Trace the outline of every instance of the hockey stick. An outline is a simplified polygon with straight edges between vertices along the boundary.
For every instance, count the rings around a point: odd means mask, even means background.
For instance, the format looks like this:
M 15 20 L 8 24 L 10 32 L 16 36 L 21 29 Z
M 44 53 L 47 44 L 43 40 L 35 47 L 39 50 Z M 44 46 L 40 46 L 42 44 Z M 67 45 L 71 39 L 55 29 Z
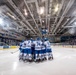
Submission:
M 13 54 L 19 51 L 18 49 L 17 51 L 11 52 L 11 54 Z

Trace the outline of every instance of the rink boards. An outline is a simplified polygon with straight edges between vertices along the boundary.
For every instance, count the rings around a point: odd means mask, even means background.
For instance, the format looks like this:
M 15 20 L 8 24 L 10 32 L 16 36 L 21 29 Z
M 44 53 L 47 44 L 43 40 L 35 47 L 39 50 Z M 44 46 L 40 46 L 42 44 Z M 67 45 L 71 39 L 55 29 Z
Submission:
M 6 47 L 0 46 L 0 50 L 4 50 L 2 49 L 6 50 L 4 49 L 10 49 L 19 48 L 19 46 L 10 46 Z M 71 46 L 73 45 L 55 45 L 53 46 L 60 47 L 71 48 L 76 48 L 76 45 Z
M 70 48 L 76 48 L 76 45 L 53 45 L 59 47 Z
M 19 46 L 0 46 L 0 50 L 10 49 L 19 48 Z

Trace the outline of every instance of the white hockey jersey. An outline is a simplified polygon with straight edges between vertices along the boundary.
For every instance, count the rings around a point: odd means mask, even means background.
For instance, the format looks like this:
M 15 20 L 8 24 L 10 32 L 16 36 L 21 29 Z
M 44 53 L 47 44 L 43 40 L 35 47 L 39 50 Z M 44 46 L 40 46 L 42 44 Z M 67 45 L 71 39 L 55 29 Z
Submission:
M 42 42 L 40 41 L 36 41 L 34 42 L 35 46 L 35 50 L 41 50 L 41 46 Z
M 44 50 L 45 49 L 45 45 L 42 41 L 41 50 Z
M 26 40 L 26 48 L 31 49 L 31 40 Z
M 47 49 L 50 49 L 51 47 L 51 45 L 49 41 L 45 41 L 44 43 Z
M 23 49 L 27 48 L 26 47 L 26 42 L 24 40 L 24 42 L 20 44 L 22 44 L 21 47 Z

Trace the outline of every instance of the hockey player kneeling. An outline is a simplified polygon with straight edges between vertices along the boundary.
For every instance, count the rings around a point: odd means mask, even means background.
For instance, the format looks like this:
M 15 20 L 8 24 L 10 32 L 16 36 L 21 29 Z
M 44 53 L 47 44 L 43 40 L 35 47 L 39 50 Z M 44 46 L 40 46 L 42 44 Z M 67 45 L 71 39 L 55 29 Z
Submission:
M 50 46 L 51 46 L 50 41 L 49 43 L 48 39 L 45 39 L 45 43 L 44 41 L 46 48 L 46 55 L 48 58 L 48 60 L 53 59 L 53 57 L 52 50 Z

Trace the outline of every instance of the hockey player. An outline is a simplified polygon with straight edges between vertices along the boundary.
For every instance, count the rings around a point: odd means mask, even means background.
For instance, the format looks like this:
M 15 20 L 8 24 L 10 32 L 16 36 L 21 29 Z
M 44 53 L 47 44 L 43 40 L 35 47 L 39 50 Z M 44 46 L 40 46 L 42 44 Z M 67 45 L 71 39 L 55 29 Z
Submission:
M 20 44 L 20 49 L 19 47 L 20 52 L 19 56 L 19 60 L 22 60 L 23 59 L 24 51 L 24 42 L 23 40 Z
M 31 52 L 32 54 L 31 49 L 31 40 L 26 40 L 25 43 L 26 45 L 24 51 L 24 62 L 26 60 L 27 61 L 31 61 L 32 59 Z
M 24 41 L 23 48 L 24 48 L 24 52 L 23 61 L 27 60 L 28 55 L 28 51 L 26 47 L 27 47 L 27 41 L 28 40 Z
M 46 60 L 46 48 L 44 42 L 45 41 L 42 41 L 41 48 L 41 53 L 40 51 L 41 57 L 41 61 Z
M 24 59 L 23 57 L 24 61 L 26 60 L 30 62 L 32 61 L 32 49 L 31 48 L 32 40 L 27 40 L 24 42 L 26 45 L 24 51 Z
M 35 44 L 33 39 L 31 37 L 31 44 L 32 56 L 32 60 L 36 59 L 35 58 Z
M 27 51 L 28 49 L 28 61 L 31 62 L 32 60 L 32 55 L 31 44 L 31 40 L 28 40 L 26 46 Z
M 40 60 L 41 54 L 40 53 L 41 49 L 41 45 L 42 43 L 40 39 L 41 38 L 37 38 L 37 40 L 35 42 L 35 62 L 39 62 Z
M 52 50 L 51 49 L 51 45 L 47 38 L 45 38 L 45 42 L 44 43 L 46 47 L 46 53 L 48 57 L 48 60 L 53 59 Z

